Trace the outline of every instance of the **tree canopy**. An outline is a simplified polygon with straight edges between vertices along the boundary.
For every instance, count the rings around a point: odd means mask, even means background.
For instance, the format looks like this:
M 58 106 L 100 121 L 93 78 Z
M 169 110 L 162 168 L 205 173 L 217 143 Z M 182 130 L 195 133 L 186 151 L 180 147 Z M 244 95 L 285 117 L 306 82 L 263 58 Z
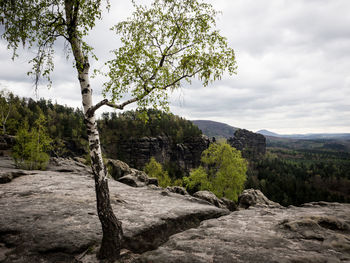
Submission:
M 131 94 L 133 98 L 124 102 L 120 107 L 131 101 L 137 101 L 139 108 L 143 108 L 147 105 L 159 106 L 166 109 L 168 101 L 167 89 L 180 88 L 182 81 L 191 82 L 191 77 L 197 77 L 205 87 L 212 81 L 220 79 L 226 69 L 231 75 L 236 69 L 236 63 L 233 49 L 229 47 L 226 38 L 221 36 L 215 26 L 215 20 L 218 13 L 211 5 L 199 1 L 187 0 L 157 0 L 149 7 L 135 5 L 135 11 L 131 17 L 125 21 L 119 23 L 112 28 L 121 37 L 122 47 L 113 51 L 115 57 L 106 63 L 109 69 L 106 74 L 109 80 L 105 85 L 104 93 L 105 97 L 111 97 L 113 102 L 118 101 L 127 95 Z

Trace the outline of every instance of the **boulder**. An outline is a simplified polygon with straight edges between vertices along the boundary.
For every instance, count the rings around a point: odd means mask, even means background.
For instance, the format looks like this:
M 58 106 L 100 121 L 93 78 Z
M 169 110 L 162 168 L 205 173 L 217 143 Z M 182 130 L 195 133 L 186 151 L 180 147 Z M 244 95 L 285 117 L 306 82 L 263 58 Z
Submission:
M 110 174 L 113 178 L 113 179 L 117 180 L 122 177 L 132 172 L 130 168 L 126 163 L 119 160 L 109 159 L 107 163 L 107 167 Z
M 139 187 L 138 181 L 136 177 L 134 175 L 130 174 L 126 175 L 118 179 L 118 181 L 124 184 L 128 185 L 132 187 Z
M 216 206 L 217 207 L 222 208 L 226 208 L 225 204 L 219 199 L 216 195 L 209 191 L 199 191 L 195 193 L 194 192 L 193 196 L 200 199 L 204 200 Z
M 130 169 L 131 173 L 126 175 L 125 175 L 117 180 L 120 182 L 126 184 L 133 187 L 141 187 L 145 186 L 149 184 L 149 179 L 146 173 L 142 171 L 140 171 L 132 168 Z
M 258 206 L 274 208 L 281 208 L 283 207 L 279 204 L 268 199 L 260 190 L 252 189 L 247 189 L 242 192 L 238 199 L 238 208 L 241 209 L 246 209 L 252 206 Z
M 3 184 L 11 182 L 13 178 L 13 176 L 11 172 L 0 172 L 0 184 Z
M 169 186 L 165 188 L 170 192 L 179 194 L 184 195 L 189 195 L 185 188 L 183 187 L 177 186 L 173 186 L 169 187 Z
M 137 178 L 137 180 L 145 184 L 148 184 L 149 179 L 147 174 L 145 172 L 135 169 L 131 168 L 131 174 Z
M 158 187 L 159 186 L 158 179 L 156 178 L 148 178 L 148 185 L 153 185 Z
M 224 197 L 222 198 L 221 199 L 221 200 L 224 205 L 227 209 L 231 211 L 235 211 L 237 210 L 237 206 L 236 202 L 233 201 Z

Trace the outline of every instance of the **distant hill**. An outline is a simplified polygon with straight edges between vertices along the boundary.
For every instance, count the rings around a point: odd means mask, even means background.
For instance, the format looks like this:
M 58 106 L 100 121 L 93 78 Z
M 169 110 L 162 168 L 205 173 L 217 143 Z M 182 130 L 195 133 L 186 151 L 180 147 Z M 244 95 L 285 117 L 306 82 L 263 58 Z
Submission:
M 256 132 L 265 136 L 269 136 L 281 138 L 298 139 L 310 140 L 319 139 L 333 139 L 337 140 L 339 139 L 346 140 L 350 140 L 350 133 L 325 133 L 305 134 L 297 134 L 283 135 L 279 134 L 266 130 L 260 130 Z
M 235 132 L 238 128 L 229 125 L 224 123 L 214 121 L 204 120 L 195 120 L 191 121 L 201 130 L 202 130 L 203 134 L 204 134 L 210 138 L 212 137 L 219 138 L 228 138 L 233 137 Z
M 260 130 L 255 133 L 261 134 L 265 136 L 269 136 L 280 137 L 280 135 L 276 133 L 263 129 L 264 130 Z
M 271 147 L 295 149 L 299 149 L 321 151 L 331 151 L 346 152 L 350 152 L 350 134 L 346 133 L 340 134 L 300 134 L 282 135 L 265 130 L 259 130 L 258 132 L 266 137 L 267 146 Z

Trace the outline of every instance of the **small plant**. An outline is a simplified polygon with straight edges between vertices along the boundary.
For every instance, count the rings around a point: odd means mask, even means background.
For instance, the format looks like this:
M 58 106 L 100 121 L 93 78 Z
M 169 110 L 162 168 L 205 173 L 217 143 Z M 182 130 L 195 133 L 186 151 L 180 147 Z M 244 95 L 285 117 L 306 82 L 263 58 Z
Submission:
M 16 143 L 13 149 L 13 153 L 12 155 L 15 161 L 16 166 L 25 169 L 32 170 L 37 169 L 41 170 L 45 170 L 50 157 L 47 153 L 51 148 L 51 144 L 52 140 L 48 135 L 45 124 L 46 124 L 46 120 L 43 114 L 40 114 L 38 119 L 35 122 L 33 128 L 29 131 L 28 123 L 25 121 L 24 127 L 18 130 L 16 137 Z
M 157 162 L 155 158 L 153 157 L 152 156 L 149 162 L 145 167 L 144 170 L 147 174 L 150 177 L 154 177 L 158 179 L 158 182 L 159 186 L 164 187 L 170 186 L 171 184 L 171 180 L 167 172 L 163 170 L 163 168 L 161 164 Z

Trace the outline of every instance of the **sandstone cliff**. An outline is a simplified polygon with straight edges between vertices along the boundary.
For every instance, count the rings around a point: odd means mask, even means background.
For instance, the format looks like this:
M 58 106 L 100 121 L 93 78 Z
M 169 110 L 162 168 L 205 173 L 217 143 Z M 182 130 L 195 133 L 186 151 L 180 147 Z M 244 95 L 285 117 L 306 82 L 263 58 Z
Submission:
M 243 129 L 237 129 L 234 135 L 235 136 L 228 139 L 229 144 L 235 148 L 241 151 L 244 158 L 253 159 L 257 159 L 266 153 L 266 139 L 263 135 L 256 133 Z
M 209 144 L 209 139 L 205 136 L 201 136 L 192 138 L 186 142 L 177 144 L 168 137 L 166 136 L 158 136 L 156 137 L 145 137 L 137 139 L 133 138 L 125 140 L 121 140 L 116 143 L 112 143 L 104 146 L 104 149 L 111 158 L 119 159 L 138 169 L 142 169 L 152 156 L 159 162 L 163 164 L 170 162 L 174 163 L 180 167 L 186 172 L 193 168 L 199 167 L 200 162 L 201 152 L 208 148 Z

